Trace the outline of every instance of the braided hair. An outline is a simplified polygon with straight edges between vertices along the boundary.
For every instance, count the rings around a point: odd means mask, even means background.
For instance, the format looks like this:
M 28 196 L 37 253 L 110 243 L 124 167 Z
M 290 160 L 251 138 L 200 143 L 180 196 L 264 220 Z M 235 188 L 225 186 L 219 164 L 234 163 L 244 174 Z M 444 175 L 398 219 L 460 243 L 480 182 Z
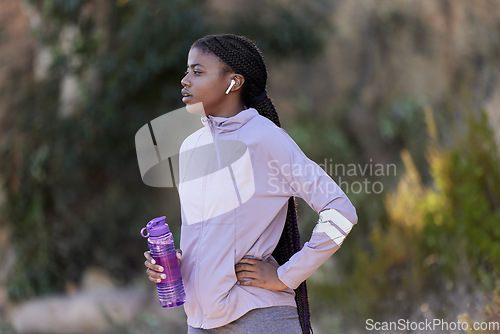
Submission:
M 223 62 L 225 67 L 224 72 L 231 71 L 242 75 L 245 79 L 242 89 L 242 101 L 245 106 L 254 108 L 263 116 L 280 126 L 279 118 L 273 103 L 266 93 L 267 71 L 261 51 L 257 47 L 254 42 L 245 37 L 231 34 L 205 36 L 194 43 L 190 48 L 197 48 L 202 52 L 214 54 Z M 300 237 L 298 228 L 295 198 L 290 196 L 288 203 L 288 209 L 284 228 L 278 244 L 272 254 L 276 261 L 281 265 L 288 261 L 293 254 L 300 250 Z M 301 326 L 304 334 L 308 334 L 312 332 L 306 284 L 304 280 L 295 291 L 295 297 Z

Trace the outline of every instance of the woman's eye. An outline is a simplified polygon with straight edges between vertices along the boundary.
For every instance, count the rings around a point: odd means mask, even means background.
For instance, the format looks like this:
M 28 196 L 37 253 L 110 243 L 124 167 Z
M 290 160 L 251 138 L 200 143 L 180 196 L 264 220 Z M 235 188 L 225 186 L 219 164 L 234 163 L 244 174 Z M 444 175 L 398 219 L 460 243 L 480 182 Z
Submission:
M 193 73 L 196 75 L 198 75 L 202 73 L 202 72 L 197 70 L 193 70 Z M 184 75 L 190 74 L 188 73 L 191 71 L 187 70 L 184 72 Z

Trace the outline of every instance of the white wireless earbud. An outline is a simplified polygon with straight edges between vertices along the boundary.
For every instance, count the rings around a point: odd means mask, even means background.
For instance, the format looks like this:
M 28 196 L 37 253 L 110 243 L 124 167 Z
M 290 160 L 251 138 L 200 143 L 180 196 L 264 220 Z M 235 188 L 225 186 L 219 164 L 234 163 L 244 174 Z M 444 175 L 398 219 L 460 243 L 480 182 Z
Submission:
M 228 95 L 231 89 L 236 83 L 237 82 L 233 79 L 232 79 L 230 84 L 228 88 L 225 93 L 227 95 Z

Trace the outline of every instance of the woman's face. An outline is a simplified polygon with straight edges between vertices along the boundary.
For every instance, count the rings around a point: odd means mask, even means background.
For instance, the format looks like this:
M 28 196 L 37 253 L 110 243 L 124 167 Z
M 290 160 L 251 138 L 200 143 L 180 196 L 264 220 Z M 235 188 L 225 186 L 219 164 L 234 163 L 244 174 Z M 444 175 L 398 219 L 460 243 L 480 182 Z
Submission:
M 186 75 L 182 78 L 181 83 L 184 88 L 181 91 L 183 96 L 182 101 L 188 105 L 202 102 L 206 115 L 212 114 L 223 107 L 227 100 L 227 96 L 225 92 L 231 82 L 230 73 L 224 72 L 224 64 L 214 55 L 210 53 L 204 53 L 197 47 L 191 49 L 188 55 L 188 59 Z

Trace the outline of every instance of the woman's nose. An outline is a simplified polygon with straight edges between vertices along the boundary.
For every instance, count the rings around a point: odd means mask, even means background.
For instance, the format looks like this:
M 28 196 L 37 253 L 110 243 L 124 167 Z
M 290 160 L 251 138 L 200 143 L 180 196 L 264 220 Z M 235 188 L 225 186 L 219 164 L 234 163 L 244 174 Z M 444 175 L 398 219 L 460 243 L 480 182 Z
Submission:
M 187 73 L 181 80 L 180 82 L 183 87 L 185 87 L 190 85 L 187 79 Z

